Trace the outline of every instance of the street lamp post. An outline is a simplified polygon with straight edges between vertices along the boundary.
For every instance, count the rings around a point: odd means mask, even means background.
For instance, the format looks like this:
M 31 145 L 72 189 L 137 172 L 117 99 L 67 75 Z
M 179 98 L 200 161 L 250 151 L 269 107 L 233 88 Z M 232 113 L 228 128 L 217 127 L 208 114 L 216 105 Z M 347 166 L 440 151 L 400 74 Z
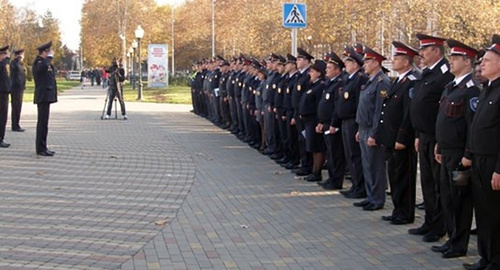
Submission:
M 135 36 L 138 42 L 138 54 L 139 74 L 139 78 L 138 83 L 139 81 L 138 92 L 138 96 L 137 100 L 142 100 L 142 93 L 143 89 L 142 82 L 142 75 L 141 56 L 141 39 L 142 39 L 144 35 L 144 31 L 140 25 L 139 25 L 135 31 Z
M 135 90 L 136 84 L 136 78 L 135 74 L 137 71 L 136 72 L 135 61 L 136 49 L 138 45 L 137 40 L 134 39 L 131 45 L 133 51 L 132 58 L 133 56 L 132 64 L 133 68 L 131 69 L 134 71 L 132 71 L 134 79 L 133 82 L 133 90 Z

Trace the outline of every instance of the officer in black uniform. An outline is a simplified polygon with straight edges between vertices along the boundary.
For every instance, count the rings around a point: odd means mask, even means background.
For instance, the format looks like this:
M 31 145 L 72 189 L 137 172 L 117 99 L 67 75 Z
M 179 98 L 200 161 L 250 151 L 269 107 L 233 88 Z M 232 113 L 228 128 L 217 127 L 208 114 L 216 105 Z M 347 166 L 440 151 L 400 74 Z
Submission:
M 394 208 L 390 216 L 382 216 L 382 220 L 390 221 L 391 224 L 397 225 L 414 223 L 415 213 L 417 156 L 414 147 L 414 132 L 412 127 L 409 113 L 410 105 L 410 89 L 412 89 L 416 80 L 420 75 L 418 70 L 414 69 L 414 65 L 413 58 L 419 54 L 417 50 L 407 45 L 397 41 L 392 41 L 395 48 L 392 64 L 392 69 L 399 74 L 392 83 L 390 88 L 385 96 L 382 107 L 379 139 L 381 144 L 385 147 L 387 162 L 388 175 L 391 192 L 391 196 Z
M 36 134 L 36 151 L 38 155 L 45 156 L 53 156 L 56 152 L 48 150 L 47 145 L 48 125 L 50 110 L 50 104 L 57 102 L 57 86 L 55 76 L 55 70 L 51 62 L 55 53 L 51 50 L 52 42 L 45 43 L 37 48 L 38 54 L 34 61 L 32 68 L 35 86 L 34 97 L 34 103 L 37 104 L 38 114 Z
M 298 141 L 300 160 L 300 168 L 295 171 L 296 176 L 302 177 L 311 174 L 313 162 L 311 153 L 306 151 L 306 138 L 302 135 L 305 129 L 302 119 L 301 121 L 299 111 L 301 98 L 305 91 L 309 90 L 310 80 L 309 72 L 311 63 L 311 61 L 315 58 L 306 51 L 301 48 L 297 48 L 298 55 L 297 58 L 297 65 L 299 72 L 299 76 L 293 87 L 292 94 L 292 104 L 294 111 L 294 115 L 291 121 L 291 125 L 295 125 L 298 133 Z
M 296 57 L 290 54 L 287 54 L 286 69 L 287 76 L 285 85 L 283 89 L 284 89 L 283 107 L 285 111 L 286 123 L 285 123 L 288 135 L 284 144 L 289 162 L 283 165 L 286 169 L 296 169 L 300 162 L 300 157 L 298 147 L 298 134 L 296 126 L 291 124 L 291 122 L 294 116 L 294 109 L 292 105 L 292 93 L 297 80 L 300 74 L 297 69 Z
M 361 152 L 359 144 L 355 139 L 358 126 L 355 120 L 360 91 L 362 86 L 368 81 L 368 77 L 362 72 L 363 61 L 362 56 L 355 52 L 352 47 L 346 47 L 346 57 L 344 61 L 346 68 L 346 75 L 343 88 L 339 92 L 340 97 L 336 109 L 336 114 L 342 122 L 342 128 L 341 130 L 345 154 L 345 158 L 347 162 L 348 169 L 352 177 L 352 185 L 350 189 L 346 191 L 339 191 L 347 198 L 362 198 L 366 197 L 366 193 L 362 166 L 361 163 Z
M 299 111 L 300 117 L 304 125 L 306 148 L 306 152 L 313 156 L 313 163 L 312 172 L 305 180 L 309 182 L 317 182 L 322 180 L 322 175 L 321 173 L 325 160 L 324 152 L 326 151 L 322 131 L 317 132 L 316 128 L 318 124 L 318 116 L 317 114 L 319 102 L 320 102 L 325 85 L 323 82 L 325 76 L 326 64 L 323 60 L 316 60 L 310 68 L 309 74 L 310 78 L 310 85 L 302 96 L 300 102 Z
M 465 269 L 500 269 L 500 212 L 497 208 L 500 204 L 500 92 L 500 35 L 493 35 L 493 45 L 488 48 L 481 63 L 482 76 L 489 80 L 486 88 L 481 91 L 476 110 L 469 132 L 469 150 L 473 154 L 472 167 L 472 194 L 478 232 L 478 250 L 481 260 L 474 264 L 464 264 Z
M 453 75 L 449 72 L 449 63 L 444 57 L 444 43 L 445 39 L 422 34 L 416 35 L 420 42 L 420 51 L 421 61 L 426 67 L 422 72 L 421 78 L 415 82 L 414 90 L 410 92 L 411 99 L 410 114 L 412 124 L 416 132 L 415 149 L 419 153 L 420 173 L 423 197 L 425 208 L 425 221 L 420 227 L 409 230 L 409 233 L 415 235 L 423 235 L 423 241 L 428 242 L 433 242 L 437 241 L 445 234 L 445 230 L 441 207 L 439 199 L 440 194 L 439 190 L 440 166 L 434 158 L 434 153 L 436 141 L 435 134 L 436 119 L 439 107 L 439 101 L 445 86 L 453 79 Z
M 274 107 L 273 111 L 275 118 L 275 128 L 276 146 L 275 153 L 269 157 L 273 159 L 279 164 L 284 164 L 289 162 L 289 160 L 285 153 L 285 148 L 284 144 L 286 141 L 286 137 L 288 136 L 286 126 L 286 115 L 284 114 L 283 103 L 285 93 L 285 89 L 287 74 L 285 71 L 286 59 L 282 55 L 278 55 L 278 60 L 276 64 L 276 72 L 277 72 L 275 85 L 277 85 L 274 95 Z
M 275 154 L 277 146 L 277 142 L 275 128 L 276 122 L 274 110 L 274 96 L 277 89 L 277 80 L 281 77 L 277 70 L 277 63 L 279 58 L 277 54 L 271 53 L 267 63 L 268 76 L 265 82 L 266 84 L 264 90 L 263 88 L 262 97 L 264 105 L 264 118 L 265 134 L 266 148 L 263 152 L 263 154 L 271 156 Z
M 335 115 L 335 108 L 339 98 L 339 93 L 343 84 L 342 72 L 345 65 L 338 55 L 332 52 L 325 55 L 325 60 L 327 64 L 326 69 L 326 75 L 325 88 L 318 106 L 318 118 L 319 122 L 317 130 L 324 133 L 324 139 L 326 147 L 326 165 L 328 173 L 328 179 L 320 184 L 324 189 L 333 190 L 342 189 L 343 185 L 345 169 L 345 159 L 341 131 L 341 123 Z
M 0 147 L 5 148 L 9 147 L 11 145 L 4 142 L 6 124 L 7 120 L 8 112 L 9 98 L 9 94 L 11 89 L 9 76 L 8 72 L 8 68 L 10 61 L 10 57 L 8 51 L 9 47 L 8 45 L 0 48 Z
M 220 111 L 222 122 L 221 129 L 229 129 L 231 121 L 229 107 L 229 97 L 227 87 L 227 82 L 229 79 L 230 74 L 229 70 L 230 64 L 227 60 L 221 60 L 220 63 L 220 73 L 221 71 L 219 84 L 220 94 Z
M 237 126 L 237 115 L 235 97 L 235 86 L 236 82 L 235 78 L 237 78 L 240 70 L 237 56 L 233 56 L 233 58 L 230 63 L 230 69 L 229 76 L 226 83 L 226 87 L 228 94 L 229 113 L 231 121 L 229 131 L 234 134 L 238 133 Z
M 364 47 L 364 69 L 369 78 L 368 82 L 363 86 L 359 98 L 359 102 L 356 117 L 356 122 L 358 125 L 358 132 L 355 139 L 360 143 L 363 173 L 367 198 L 364 200 L 353 205 L 363 207 L 363 210 L 372 211 L 382 209 L 385 203 L 385 192 L 387 181 L 386 177 L 387 173 L 385 163 L 385 153 L 384 149 L 381 145 L 379 137 L 379 131 L 380 123 L 384 122 L 380 120 L 382 104 L 390 87 L 390 80 L 382 69 L 382 63 L 386 58 L 369 47 Z
M 465 256 L 467 252 L 472 220 L 472 203 L 469 183 L 454 183 L 452 179 L 452 171 L 457 169 L 460 165 L 466 168 L 470 168 L 472 156 L 467 145 L 468 132 L 477 103 L 477 98 L 479 94 L 479 89 L 473 79 L 472 73 L 475 57 L 478 51 L 456 40 L 450 39 L 446 41 L 450 49 L 450 71 L 456 78 L 446 86 L 441 99 L 436 124 L 436 148 L 435 159 L 441 164 L 440 197 L 446 229 L 449 239 L 443 246 L 433 246 L 432 250 L 443 253 L 443 258 L 452 258 Z
M 12 131 L 17 132 L 24 132 L 25 130 L 19 124 L 20 120 L 23 97 L 26 84 L 26 79 L 25 68 L 23 64 L 24 54 L 24 49 L 14 50 L 14 59 L 11 61 L 10 66 L 11 90 L 11 127 Z

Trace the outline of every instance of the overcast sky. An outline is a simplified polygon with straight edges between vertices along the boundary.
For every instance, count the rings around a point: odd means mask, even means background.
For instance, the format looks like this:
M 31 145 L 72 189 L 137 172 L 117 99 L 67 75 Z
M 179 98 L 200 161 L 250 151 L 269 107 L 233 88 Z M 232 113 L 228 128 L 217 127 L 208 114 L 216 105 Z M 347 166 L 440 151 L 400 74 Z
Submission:
M 73 50 L 77 50 L 80 42 L 80 28 L 79 21 L 81 17 L 82 0 L 9 0 L 15 7 L 28 7 L 36 11 L 38 14 L 43 15 L 47 10 L 51 11 L 54 17 L 60 21 L 60 28 L 62 35 L 62 42 L 69 48 Z M 168 4 L 173 2 L 177 4 L 182 2 L 185 0 L 155 0 L 159 5 Z

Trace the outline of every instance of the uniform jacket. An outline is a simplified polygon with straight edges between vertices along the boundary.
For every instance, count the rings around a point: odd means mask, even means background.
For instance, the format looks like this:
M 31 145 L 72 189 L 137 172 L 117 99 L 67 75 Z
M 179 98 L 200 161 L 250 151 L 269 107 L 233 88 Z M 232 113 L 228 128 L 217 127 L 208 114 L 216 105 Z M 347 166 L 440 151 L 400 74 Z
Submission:
M 362 86 L 368 81 L 368 77 L 360 69 L 350 77 L 347 73 L 344 81 L 344 85 L 340 93 L 340 97 L 336 109 L 337 115 L 339 119 L 343 120 L 352 119 L 356 117 L 356 113 L 358 105 L 359 95 Z
M 439 108 L 439 102 L 445 87 L 449 82 L 453 80 L 453 76 L 449 70 L 449 62 L 444 58 L 431 70 L 427 68 L 423 70 L 421 77 L 415 83 L 414 90 L 410 92 L 411 101 L 410 110 L 410 115 L 412 123 L 417 135 L 421 132 L 429 134 L 435 134 L 436 119 Z
M 284 111 L 283 108 L 283 104 L 285 93 L 286 80 L 287 76 L 286 74 L 280 74 L 279 78 L 276 83 L 277 87 L 275 91 L 274 98 L 274 106 L 277 110 L 277 114 L 282 115 L 283 115 Z
M 7 69 L 7 65 L 8 66 L 10 62 L 10 58 L 7 57 L 0 61 L 0 93 L 10 93 L 10 81 Z
M 318 119 L 320 123 L 325 124 L 329 126 L 331 125 L 335 127 L 340 127 L 340 124 L 337 125 L 337 123 L 334 119 L 334 115 L 336 104 L 334 104 L 338 101 L 339 95 L 339 91 L 343 84 L 343 79 L 340 73 L 336 78 L 325 80 L 325 88 L 323 91 L 321 99 L 318 106 Z
M 20 90 L 25 90 L 26 83 L 26 79 L 25 68 L 21 61 L 17 58 L 10 62 L 10 72 L 11 84 L 11 88 L 13 91 Z
M 408 146 L 414 144 L 414 131 L 411 124 L 410 113 L 410 90 L 414 87 L 415 81 L 419 78 L 420 74 L 417 70 L 411 70 L 400 80 L 394 81 L 384 98 L 381 110 L 379 136 L 380 143 L 389 148 L 394 148 L 396 142 Z
M 299 70 L 299 77 L 298 77 L 296 82 L 293 87 L 292 96 L 292 106 L 294 109 L 294 117 L 298 118 L 299 116 L 299 109 L 302 95 L 309 89 L 310 89 L 310 77 L 308 73 L 309 73 L 310 68 L 306 68 L 301 74 Z
M 453 81 L 446 86 L 441 99 L 436 124 L 436 138 L 438 145 L 438 152 L 447 155 L 460 155 L 472 160 L 472 156 L 467 145 L 468 133 L 477 104 L 477 98 L 480 92 L 478 87 L 472 78 L 472 74 L 468 74 L 458 85 L 454 85 Z
M 325 85 L 321 79 L 319 79 L 314 82 L 310 84 L 308 90 L 303 93 L 300 101 L 299 112 L 301 117 L 304 118 L 317 117 L 317 111 L 319 103 L 320 102 Z
M 285 111 L 285 112 L 289 112 L 293 113 L 292 98 L 292 93 L 297 80 L 300 74 L 299 72 L 295 72 L 294 74 L 290 76 L 290 75 L 287 76 L 286 81 L 284 85 L 284 92 L 283 107 Z
M 500 78 L 498 78 L 485 88 L 481 92 L 478 99 L 477 108 L 470 128 L 469 139 L 469 149 L 474 154 L 492 156 L 497 158 L 495 169 L 495 173 L 500 173 L 500 91 Z
M 53 103 L 57 102 L 57 86 L 55 76 L 55 68 L 50 64 L 51 60 L 47 58 L 45 59 L 39 56 L 37 56 L 33 63 L 32 70 L 33 75 L 35 84 L 34 101 L 35 104 L 42 103 Z
M 381 70 L 368 81 L 362 88 L 359 98 L 359 102 L 356 117 L 356 123 L 361 127 L 369 130 L 368 135 L 378 141 L 380 119 L 382 104 L 385 97 L 390 88 L 390 80 L 385 73 Z

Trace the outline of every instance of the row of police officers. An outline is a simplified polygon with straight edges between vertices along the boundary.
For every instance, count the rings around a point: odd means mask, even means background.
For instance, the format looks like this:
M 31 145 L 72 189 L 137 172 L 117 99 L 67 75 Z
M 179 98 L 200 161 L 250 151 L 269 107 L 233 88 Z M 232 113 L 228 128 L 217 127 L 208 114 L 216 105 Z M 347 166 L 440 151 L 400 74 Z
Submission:
M 417 163 L 418 158 L 426 219 L 420 227 L 408 230 L 411 235 L 421 235 L 424 242 L 436 242 L 446 234 L 449 239 L 441 246 L 432 246 L 432 250 L 441 253 L 444 259 L 465 256 L 467 252 L 474 207 L 476 216 L 480 261 L 473 264 L 463 264 L 466 269 L 500 269 L 500 174 L 500 36 L 494 34 L 491 47 L 479 51 L 459 41 L 419 33 L 420 48 L 416 49 L 397 41 L 393 42 L 392 68 L 398 75 L 391 80 L 382 64 L 387 58 L 376 51 L 359 43 L 345 48 L 342 57 L 332 52 L 326 54 L 324 59 L 316 60 L 306 51 L 299 47 L 297 57 L 287 53 L 286 57 L 273 53 L 263 61 L 241 54 L 228 61 L 221 57 L 196 63 L 196 71 L 192 83 L 192 96 L 194 112 L 209 119 L 250 145 L 307 181 L 314 182 L 329 190 L 342 190 L 345 174 L 349 172 L 352 184 L 349 189 L 339 191 L 347 198 L 360 199 L 353 205 L 369 212 L 384 208 L 386 184 L 390 185 L 394 211 L 381 219 L 395 225 L 414 223 Z M 326 167 L 328 178 L 323 181 L 322 168 Z M 421 69 L 416 67 L 414 60 L 418 55 Z M 449 46 L 449 56 L 444 54 Z M 474 76 L 474 67 L 479 72 Z

